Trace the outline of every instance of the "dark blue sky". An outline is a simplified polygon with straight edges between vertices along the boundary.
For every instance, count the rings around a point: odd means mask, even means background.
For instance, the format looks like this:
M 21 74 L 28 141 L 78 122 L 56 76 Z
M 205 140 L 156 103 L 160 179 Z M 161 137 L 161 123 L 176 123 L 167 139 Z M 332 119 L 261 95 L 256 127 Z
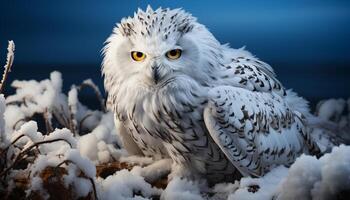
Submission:
M 100 50 L 103 46 L 103 42 L 109 35 L 115 23 L 120 21 L 122 17 L 130 15 L 139 7 L 145 8 L 148 3 L 155 8 L 160 6 L 174 8 L 181 7 L 190 12 L 202 23 L 206 25 L 222 43 L 230 43 L 232 47 L 240 47 L 244 45 L 261 59 L 272 64 L 280 77 L 287 87 L 294 87 L 303 94 L 310 97 L 347 96 L 350 92 L 346 84 L 350 74 L 350 1 L 306 1 L 302 0 L 286 1 L 262 1 L 258 0 L 242 1 L 232 1 L 228 0 L 220 1 L 143 1 L 139 0 L 125 1 L 62 0 L 58 1 L 38 0 L 25 1 L 15 0 L 0 0 L 0 59 L 3 59 L 8 39 L 13 39 L 17 46 L 16 52 L 15 69 L 27 77 L 40 77 L 35 73 L 47 73 L 53 69 L 70 72 L 67 68 L 77 67 L 71 72 L 82 78 L 88 78 L 90 70 L 94 79 L 99 79 L 98 69 L 101 61 Z M 332 91 L 320 93 L 314 90 L 321 87 L 326 91 L 337 86 L 337 91 Z M 38 66 L 35 68 L 25 69 L 29 66 Z M 69 77 L 68 83 L 75 81 Z M 83 75 L 78 71 L 84 71 Z

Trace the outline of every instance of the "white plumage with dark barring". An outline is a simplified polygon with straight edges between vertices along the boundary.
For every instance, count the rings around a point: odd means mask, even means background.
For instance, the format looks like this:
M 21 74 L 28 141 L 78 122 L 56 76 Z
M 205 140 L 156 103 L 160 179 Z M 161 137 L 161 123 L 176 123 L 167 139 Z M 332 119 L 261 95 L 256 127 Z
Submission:
M 105 85 L 110 103 L 118 121 L 125 148 L 132 154 L 141 154 L 159 159 L 170 157 L 173 161 L 173 176 L 205 178 L 210 183 L 235 180 L 242 176 L 260 176 L 266 173 L 275 165 L 290 165 L 298 155 L 304 153 L 319 154 L 319 149 L 310 136 L 303 115 L 309 115 L 307 102 L 291 91 L 287 91 L 277 79 L 271 67 L 243 49 L 233 49 L 226 45 L 220 44 L 204 25 L 197 22 L 196 18 L 181 9 L 152 9 L 148 7 L 146 11 L 138 10 L 133 17 L 124 18 L 114 29 L 112 35 L 108 38 L 104 49 L 103 72 Z

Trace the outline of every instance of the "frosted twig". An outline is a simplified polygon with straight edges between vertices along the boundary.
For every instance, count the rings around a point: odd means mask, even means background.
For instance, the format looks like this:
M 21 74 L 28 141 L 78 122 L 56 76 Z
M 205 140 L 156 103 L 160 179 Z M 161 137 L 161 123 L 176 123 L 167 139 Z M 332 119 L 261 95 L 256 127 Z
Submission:
M 19 105 L 23 103 L 23 101 L 17 100 L 13 101 L 10 101 L 6 102 L 6 106 L 11 105 Z
M 51 120 L 52 118 L 52 113 L 50 113 L 48 108 L 46 108 L 43 114 L 43 117 L 45 122 L 46 130 L 47 134 L 51 132 L 52 132 L 53 129 Z
M 16 128 L 18 124 L 18 123 L 22 122 L 26 122 L 26 119 L 20 119 L 16 122 L 15 123 L 12 128 L 14 130 L 16 130 Z
M 91 79 L 86 79 L 88 80 L 84 80 L 78 88 L 78 89 L 80 92 L 83 88 L 88 87 L 92 88 L 94 91 L 97 98 L 100 103 L 101 109 L 104 112 L 106 112 L 105 100 L 104 99 L 102 96 L 100 91 L 98 87 Z
M 90 113 L 86 115 L 80 120 L 79 129 L 80 132 L 82 130 L 84 121 L 88 118 L 92 116 L 92 113 Z
M 78 94 L 77 89 L 74 84 L 71 89 L 68 93 L 68 99 L 69 117 L 69 126 L 74 136 L 77 132 L 78 134 L 77 125 L 78 124 L 76 118 L 76 117 L 78 109 Z
M 11 73 L 11 68 L 13 63 L 14 57 L 15 44 L 14 43 L 11 39 L 8 43 L 8 46 L 7 51 L 8 51 L 7 55 L 7 59 L 6 63 L 4 67 L 4 70 L 1 82 L 0 83 L 0 93 L 2 93 L 4 88 L 5 82 L 9 73 L 10 71 Z
M 63 105 L 60 105 L 61 110 L 59 110 L 56 108 L 54 108 L 53 116 L 54 114 L 54 116 L 61 125 L 65 127 L 69 127 L 69 120 L 67 118 L 64 114 L 64 110 Z
M 0 158 L 4 153 L 8 152 L 7 151 L 10 147 L 11 146 L 15 144 L 19 139 L 25 136 L 26 135 L 22 134 L 20 135 L 15 139 L 11 142 L 12 143 L 5 148 L 5 149 L 0 152 Z
M 74 122 L 75 121 L 76 121 L 74 116 L 75 116 L 73 111 L 72 106 L 69 106 L 69 128 L 72 132 L 74 137 L 77 132 L 76 127 L 76 126 Z

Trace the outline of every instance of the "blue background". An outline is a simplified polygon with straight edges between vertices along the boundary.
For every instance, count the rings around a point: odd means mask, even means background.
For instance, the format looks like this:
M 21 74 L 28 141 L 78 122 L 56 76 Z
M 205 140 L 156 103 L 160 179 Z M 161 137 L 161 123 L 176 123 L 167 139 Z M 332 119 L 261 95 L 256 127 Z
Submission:
M 277 73 L 278 77 L 287 88 L 292 88 L 299 93 L 314 102 L 319 99 L 333 97 L 349 97 L 350 63 L 350 1 L 262 1 L 258 0 L 242 1 L 153 1 L 107 1 L 77 0 L 73 1 L 63 0 L 59 1 L 37 0 L 8 1 L 0 0 L 0 64 L 3 65 L 6 52 L 7 40 L 12 39 L 16 44 L 16 54 L 14 67 L 9 82 L 15 79 L 42 79 L 47 77 L 52 70 L 60 70 L 63 74 L 65 90 L 73 83 L 78 84 L 83 80 L 90 77 L 102 87 L 102 80 L 100 72 L 100 65 L 102 58 L 100 52 L 104 41 L 110 34 L 115 23 L 120 21 L 122 17 L 131 15 L 139 7 L 145 9 L 148 3 L 155 9 L 160 6 L 174 8 L 181 7 L 196 16 L 200 22 L 206 25 L 221 43 L 230 43 L 232 47 L 238 48 L 244 46 L 258 57 L 272 65 Z M 7 92 L 11 92 L 8 85 Z

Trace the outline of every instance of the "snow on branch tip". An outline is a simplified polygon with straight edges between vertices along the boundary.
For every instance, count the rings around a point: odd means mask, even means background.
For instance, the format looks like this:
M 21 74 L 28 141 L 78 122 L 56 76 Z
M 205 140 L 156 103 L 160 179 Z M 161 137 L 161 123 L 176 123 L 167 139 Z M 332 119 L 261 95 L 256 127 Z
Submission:
M 11 39 L 9 42 L 8 40 L 7 54 L 7 58 L 6 63 L 4 67 L 4 70 L 2 78 L 0 84 L 0 93 L 4 92 L 3 91 L 5 82 L 9 73 L 10 71 L 11 73 L 11 68 L 13 64 L 14 58 L 15 44 Z

